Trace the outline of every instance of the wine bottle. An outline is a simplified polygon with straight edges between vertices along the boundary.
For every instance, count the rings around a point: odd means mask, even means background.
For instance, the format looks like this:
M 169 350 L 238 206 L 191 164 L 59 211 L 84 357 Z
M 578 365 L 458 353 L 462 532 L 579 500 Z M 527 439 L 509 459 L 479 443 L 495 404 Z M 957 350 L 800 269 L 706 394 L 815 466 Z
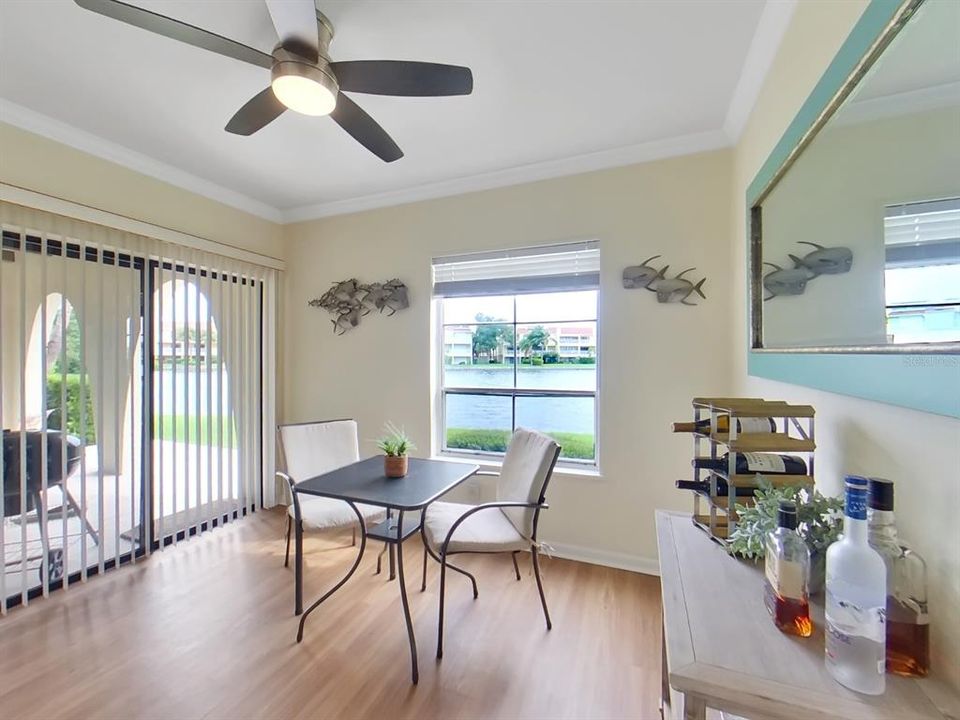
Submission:
M 703 495 L 711 495 L 710 481 L 702 481 L 678 480 L 674 484 L 678 489 L 687 490 L 691 490 Z M 737 497 L 750 497 L 754 495 L 756 488 L 748 487 L 738 487 L 734 489 Z M 717 477 L 717 494 L 720 496 L 726 496 L 729 490 L 727 482 L 724 479 Z
M 769 475 L 807 475 L 807 463 L 801 458 L 793 456 L 770 453 L 746 453 L 736 453 L 735 462 L 735 473 L 739 475 L 747 475 L 759 473 Z M 725 472 L 729 472 L 729 453 L 717 458 L 697 457 L 692 462 L 694 468 Z
M 773 418 L 765 417 L 746 417 L 737 419 L 737 433 L 776 433 L 776 422 Z M 710 419 L 706 418 L 696 422 L 676 422 L 671 425 L 673 433 L 688 432 L 696 432 L 707 433 L 711 432 Z M 728 433 L 730 428 L 730 417 L 726 415 L 719 415 L 717 419 L 717 432 Z
M 851 690 L 872 695 L 882 694 L 885 689 L 885 645 L 886 567 L 882 558 L 868 543 L 867 510 L 868 480 L 858 476 L 846 476 L 844 530 L 841 539 L 831 544 L 826 552 L 825 661 L 827 669 L 838 682 Z
M 926 579 L 926 566 L 922 557 L 898 538 L 894 515 L 894 487 L 891 481 L 881 478 L 869 478 L 869 506 L 867 511 L 868 543 L 884 560 L 887 570 L 886 619 L 886 670 L 896 674 L 915 677 L 925 677 L 929 671 L 929 618 L 927 610 Z
M 776 627 L 785 633 L 807 638 L 812 634 L 813 628 L 809 612 L 808 589 L 810 558 L 809 550 L 806 543 L 797 532 L 797 507 L 794 501 L 783 500 L 779 503 L 776 529 L 767 534 L 765 546 L 765 567 L 764 602 Z

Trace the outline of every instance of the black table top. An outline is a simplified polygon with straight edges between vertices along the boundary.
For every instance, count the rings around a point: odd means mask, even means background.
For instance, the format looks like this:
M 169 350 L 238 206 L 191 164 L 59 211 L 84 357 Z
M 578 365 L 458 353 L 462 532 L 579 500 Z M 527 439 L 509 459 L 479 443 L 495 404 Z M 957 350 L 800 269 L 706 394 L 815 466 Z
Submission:
M 420 510 L 475 473 L 480 467 L 475 464 L 414 458 L 410 457 L 408 474 L 402 478 L 387 478 L 384 473 L 383 456 L 374 456 L 296 484 L 296 491 L 300 493 L 346 500 L 400 510 Z

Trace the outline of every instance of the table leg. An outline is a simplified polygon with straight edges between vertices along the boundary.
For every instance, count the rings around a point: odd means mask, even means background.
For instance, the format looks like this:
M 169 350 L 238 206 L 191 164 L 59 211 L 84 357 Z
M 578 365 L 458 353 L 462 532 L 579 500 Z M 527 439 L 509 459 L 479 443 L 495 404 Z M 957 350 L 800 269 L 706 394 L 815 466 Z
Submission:
M 417 649 L 415 636 L 411 618 L 405 583 L 404 572 L 402 542 L 398 535 L 398 540 L 396 550 L 397 564 L 401 599 L 410 647 L 412 671 L 412 683 L 417 685 L 419 676 L 418 669 Z M 403 511 L 399 511 L 398 526 L 402 530 Z
M 389 575 L 388 580 L 394 580 L 396 576 L 396 564 L 394 543 L 390 543 L 388 549 Z M 392 511 L 388 509 L 387 513 L 388 519 L 388 524 L 392 517 Z M 399 536 L 400 530 L 398 530 L 398 538 Z M 398 520 L 398 525 L 399 527 L 400 520 Z M 393 527 L 391 523 L 389 527 Z M 401 514 L 401 520 L 402 518 L 402 512 Z
M 359 549 L 356 560 L 348 572 L 339 582 L 316 601 L 302 614 L 299 625 L 297 636 L 297 643 L 302 641 L 305 622 L 310 613 L 348 581 L 359 566 L 364 552 L 367 538 L 367 534 L 362 515 L 354 503 L 350 501 L 345 501 L 353 510 L 356 514 L 360 523 L 361 529 L 361 540 Z M 301 533 L 298 531 L 298 569 L 300 560 L 300 543 Z

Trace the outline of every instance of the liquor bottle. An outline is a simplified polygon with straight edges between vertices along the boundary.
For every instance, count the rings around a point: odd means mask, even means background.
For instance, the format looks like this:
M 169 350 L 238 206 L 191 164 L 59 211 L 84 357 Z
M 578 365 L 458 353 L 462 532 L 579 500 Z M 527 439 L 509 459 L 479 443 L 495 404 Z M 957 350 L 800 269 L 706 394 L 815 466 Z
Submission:
M 736 453 L 735 462 L 735 472 L 739 475 L 748 475 L 758 473 L 772 475 L 807 475 L 807 465 L 803 459 L 795 456 L 770 453 L 747 453 Z M 729 469 L 729 453 L 718 458 L 700 457 L 693 459 L 692 463 L 694 468 L 710 470 L 726 473 Z
M 776 433 L 776 422 L 773 418 L 765 417 L 756 417 L 752 418 L 737 418 L 737 433 Z M 707 433 L 711 432 L 710 419 L 706 418 L 697 422 L 676 422 L 671 425 L 673 433 L 688 432 L 696 432 Z M 730 416 L 720 414 L 717 418 L 717 432 L 728 433 L 730 428 Z
M 868 531 L 866 518 L 868 483 L 866 477 L 846 476 L 844 531 L 841 539 L 831 544 L 826 553 L 825 662 L 828 670 L 839 683 L 855 691 L 872 695 L 883 694 L 885 687 L 885 641 L 886 569 L 883 559 L 868 543 Z
M 702 495 L 711 495 L 710 481 L 706 480 L 702 481 L 677 480 L 674 485 L 679 489 L 693 491 Z M 756 488 L 748 487 L 736 487 L 735 492 L 736 496 L 747 497 L 752 497 L 755 493 Z M 721 496 L 726 496 L 729 490 L 727 482 L 723 479 L 718 477 L 716 480 L 717 484 L 717 494 Z
M 881 478 L 869 478 L 869 505 L 867 515 L 869 544 L 883 557 L 887 570 L 886 624 L 886 670 L 895 674 L 917 677 L 927 676 L 929 669 L 929 623 L 926 593 L 926 565 L 922 558 L 898 538 L 894 517 L 894 489 L 892 481 Z
M 784 633 L 807 637 L 812 634 L 813 626 L 809 613 L 808 590 L 810 554 L 806 543 L 797 532 L 797 508 L 795 502 L 783 500 L 779 504 L 776 529 L 766 537 L 765 558 L 764 602 L 776 626 Z

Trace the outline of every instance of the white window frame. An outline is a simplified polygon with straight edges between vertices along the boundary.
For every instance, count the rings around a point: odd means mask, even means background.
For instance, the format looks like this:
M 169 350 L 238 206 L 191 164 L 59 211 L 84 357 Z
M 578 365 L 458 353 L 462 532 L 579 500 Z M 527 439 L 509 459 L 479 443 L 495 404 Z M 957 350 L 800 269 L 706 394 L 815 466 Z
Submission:
M 592 320 L 533 321 L 520 323 L 516 322 L 516 302 L 517 294 L 513 294 L 514 309 L 512 322 L 470 323 L 456 323 L 473 325 L 488 324 L 513 325 L 515 345 L 517 341 L 516 330 L 517 325 L 556 324 L 583 322 L 594 322 L 596 326 L 596 343 L 595 358 L 596 386 L 593 391 L 531 390 L 515 387 L 518 365 L 514 350 L 514 388 L 446 388 L 444 384 L 444 330 L 446 326 L 443 313 L 443 297 L 433 298 L 434 344 L 433 354 L 435 391 L 433 439 L 436 454 L 457 459 L 471 459 L 483 464 L 499 464 L 505 453 L 498 452 L 447 448 L 446 443 L 446 394 L 504 396 L 512 398 L 511 431 L 516 428 L 516 397 L 592 397 L 594 401 L 593 425 L 594 441 L 594 459 L 558 458 L 557 468 L 595 472 L 600 473 L 601 444 L 599 431 L 601 372 L 601 354 L 600 289 L 596 288 L 597 304 L 596 318 Z M 550 294 L 564 292 L 575 292 L 583 290 L 554 290 L 536 294 Z

